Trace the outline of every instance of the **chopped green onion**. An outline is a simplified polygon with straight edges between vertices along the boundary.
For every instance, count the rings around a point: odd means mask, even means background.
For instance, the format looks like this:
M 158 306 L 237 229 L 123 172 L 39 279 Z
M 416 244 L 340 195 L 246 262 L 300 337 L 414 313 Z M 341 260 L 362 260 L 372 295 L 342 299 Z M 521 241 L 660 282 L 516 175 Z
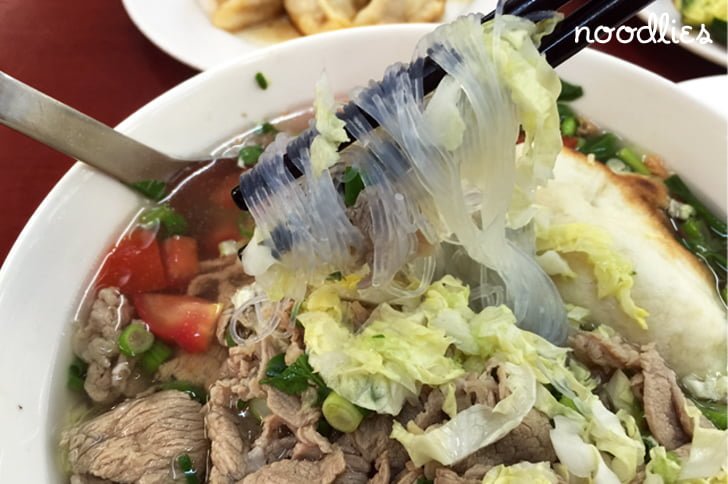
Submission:
M 269 84 L 267 79 L 262 72 L 257 72 L 255 75 L 255 80 L 258 85 L 261 89 L 265 90 L 268 88 Z
M 328 275 L 326 279 L 328 281 L 340 281 L 343 279 L 343 275 L 339 270 Z
M 563 395 L 562 395 L 560 399 L 559 398 L 559 403 L 573 410 L 578 411 L 578 410 L 573 400 Z
M 704 401 L 698 400 L 693 400 L 693 402 L 708 420 L 710 420 L 719 430 L 726 430 L 728 423 L 728 409 L 725 403 Z
M 242 411 L 246 410 L 249 406 L 248 402 L 244 401 L 246 400 L 238 399 L 236 403 L 236 406 L 237 410 Z
M 325 418 L 321 418 L 318 422 L 316 427 L 316 431 L 324 437 L 329 438 L 332 436 L 334 430 L 331 426 L 326 420 Z
M 701 215 L 715 232 L 720 236 L 726 238 L 727 230 L 725 221 L 715 215 L 702 203 L 696 197 L 678 175 L 672 175 L 663 181 L 670 191 L 672 197 L 678 199 L 693 206 L 697 213 Z
M 579 151 L 585 154 L 593 154 L 596 159 L 604 162 L 614 157 L 619 149 L 619 138 L 613 134 L 608 132 L 587 140 L 579 149 Z
M 143 353 L 139 361 L 143 370 L 148 374 L 154 374 L 162 364 L 171 358 L 174 350 L 159 340 L 155 340 L 149 350 Z
M 415 484 L 434 484 L 434 481 L 423 476 L 418 478 Z
M 186 381 L 176 380 L 165 382 L 159 385 L 159 390 L 177 390 L 186 393 L 195 400 L 202 404 L 205 404 L 207 400 L 207 395 L 204 389 L 198 385 Z
M 188 224 L 184 217 L 180 214 L 168 204 L 163 204 L 144 211 L 139 218 L 139 222 L 144 225 L 154 223 L 158 223 L 164 228 L 166 237 L 186 234 L 188 228 Z
M 149 350 L 152 346 L 154 342 L 154 336 L 147 328 L 144 324 L 137 322 L 133 322 L 126 327 L 121 333 L 118 340 L 118 345 L 120 352 L 129 357 L 135 357 Z
M 84 385 L 88 367 L 87 363 L 75 355 L 73 362 L 69 365 L 68 374 L 67 386 L 72 390 L 80 392 L 84 390 Z
M 559 115 L 560 122 L 563 122 L 567 117 L 571 117 L 576 119 L 576 113 L 572 110 L 570 106 L 564 103 L 557 103 L 557 107 Z
M 231 348 L 237 346 L 237 344 L 230 334 L 229 335 L 229 331 L 225 331 L 225 340 L 227 347 Z
M 575 135 L 578 127 L 578 122 L 576 118 L 571 116 L 567 116 L 562 122 L 561 125 L 561 129 L 562 135 L 567 136 L 571 136 Z
M 354 432 L 361 423 L 364 417 L 356 406 L 336 393 L 331 391 L 322 404 L 322 413 L 327 422 L 335 429 L 347 433 Z
M 635 172 L 644 175 L 650 175 L 651 173 L 647 166 L 643 162 L 641 157 L 636 153 L 632 150 L 626 147 L 622 147 L 616 154 L 617 158 L 624 162 L 628 166 Z
M 319 397 L 325 397 L 328 391 L 326 385 L 321 376 L 314 372 L 308 362 L 308 356 L 305 354 L 301 355 L 296 361 L 288 367 L 285 362 L 285 354 L 281 353 L 270 359 L 266 368 L 266 378 L 262 379 L 260 383 L 271 386 L 289 395 L 298 395 L 302 393 L 311 386 L 316 387 L 319 392 Z
M 199 484 L 200 482 L 198 477 L 197 472 L 193 465 L 192 461 L 188 454 L 181 454 L 177 459 L 177 464 L 183 473 L 185 477 L 185 482 L 188 484 Z
M 358 171 L 351 167 L 347 167 L 344 172 L 343 178 L 342 179 L 344 183 L 344 201 L 346 206 L 350 207 L 355 204 L 359 194 L 364 188 L 364 184 Z
M 259 129 L 262 134 L 270 134 L 277 133 L 278 129 L 270 123 L 269 122 L 265 122 L 261 124 Z
M 166 182 L 159 180 L 145 180 L 140 182 L 132 183 L 130 186 L 152 201 L 158 201 L 165 197 L 166 191 Z
M 558 101 L 572 101 L 577 99 L 583 96 L 584 92 L 582 87 L 578 85 L 572 84 L 568 82 L 561 79 L 561 91 L 558 98 Z
M 245 146 L 240 149 L 238 157 L 240 163 L 245 167 L 249 167 L 253 166 L 257 163 L 259 158 L 264 150 L 261 146 L 257 145 L 251 145 L 249 146 Z

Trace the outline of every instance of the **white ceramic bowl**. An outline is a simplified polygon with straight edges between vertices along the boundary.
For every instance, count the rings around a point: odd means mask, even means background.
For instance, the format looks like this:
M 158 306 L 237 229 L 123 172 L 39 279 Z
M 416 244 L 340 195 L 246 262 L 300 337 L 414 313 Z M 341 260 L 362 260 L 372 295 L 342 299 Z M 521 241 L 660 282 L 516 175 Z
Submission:
M 141 201 L 129 189 L 80 163 L 69 171 L 39 207 L 16 242 L 0 273 L 0 481 L 43 483 L 62 481 L 56 464 L 58 428 L 66 408 L 65 376 L 70 356 L 68 333 L 77 305 L 104 252 L 124 228 Z M 433 27 L 423 25 L 375 27 L 331 33 L 290 42 L 261 51 L 196 76 L 148 104 L 119 125 L 118 129 L 165 152 L 184 153 L 205 151 L 252 124 L 311 100 L 314 84 L 325 68 L 335 89 L 343 93 L 371 78 L 379 78 L 388 63 L 409 59 L 416 41 Z M 560 68 L 562 77 L 585 86 L 587 93 L 577 107 L 596 121 L 665 156 L 668 162 L 719 209 L 726 211 L 726 122 L 721 116 L 689 98 L 673 84 L 635 66 L 594 51 L 585 51 Z M 252 77 L 261 70 L 271 82 L 267 92 L 256 87 Z

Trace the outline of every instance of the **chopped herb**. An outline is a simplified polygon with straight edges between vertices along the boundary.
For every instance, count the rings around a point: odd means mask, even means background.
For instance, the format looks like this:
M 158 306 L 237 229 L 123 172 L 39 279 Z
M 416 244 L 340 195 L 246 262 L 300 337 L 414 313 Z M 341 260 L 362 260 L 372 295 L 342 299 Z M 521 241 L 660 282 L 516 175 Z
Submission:
M 229 331 L 226 331 L 225 341 L 227 346 L 227 347 L 231 348 L 237 346 L 237 344 L 230 334 Z
M 270 134 L 277 133 L 278 129 L 270 123 L 269 122 L 265 122 L 260 125 L 259 130 L 262 134 Z
M 245 401 L 241 399 L 238 399 L 236 405 L 237 410 L 242 411 L 246 410 L 249 406 L 248 402 Z
M 359 426 L 363 420 L 364 416 L 355 405 L 335 392 L 331 391 L 322 404 L 322 413 L 324 417 L 333 428 L 342 432 L 349 433 L 354 432 Z
M 342 180 L 344 183 L 344 201 L 346 206 L 350 207 L 355 204 L 359 194 L 364 188 L 364 184 L 358 171 L 351 167 L 347 167 L 344 172 Z
M 328 281 L 340 281 L 343 279 L 343 275 L 339 270 L 328 275 L 326 279 Z
M 265 90 L 268 88 L 269 84 L 267 79 L 262 72 L 257 72 L 255 75 L 255 80 L 258 85 L 261 89 Z
M 72 390 L 80 392 L 84 390 L 84 385 L 88 367 L 87 363 L 76 356 L 75 356 L 73 361 L 69 367 L 68 374 L 67 386 Z
M 192 461 L 188 454 L 183 454 L 177 457 L 177 464 L 185 477 L 185 482 L 188 484 L 199 484 L 200 482 L 198 477 L 197 472 L 193 465 Z
M 692 205 L 698 214 L 703 217 L 713 230 L 719 235 L 725 239 L 727 230 L 725 221 L 715 215 L 702 203 L 696 197 L 678 175 L 673 175 L 665 179 L 665 184 L 668 188 L 672 197 L 678 199 L 684 203 Z
M 155 340 L 151 348 L 142 355 L 139 361 L 143 370 L 148 374 L 152 375 L 152 374 L 156 373 L 160 365 L 172 357 L 173 351 L 169 346 L 159 340 Z
M 241 148 L 238 157 L 240 163 L 245 167 L 249 167 L 253 166 L 257 163 L 259 158 L 264 151 L 262 147 L 258 145 L 249 145 Z
M 562 135 L 567 136 L 575 136 L 578 126 L 578 122 L 576 118 L 571 116 L 567 116 L 561 123 L 561 129 Z
M 417 479 L 416 484 L 433 484 L 434 481 L 425 477 L 421 477 Z
M 576 119 L 576 113 L 572 110 L 570 106 L 564 103 L 557 103 L 557 107 L 559 115 L 560 121 L 561 123 L 567 118 L 571 117 Z
M 298 395 L 302 393 L 311 386 L 317 388 L 320 402 L 328 395 L 329 391 L 320 375 L 314 372 L 308 361 L 308 356 L 305 354 L 301 355 L 294 363 L 289 366 L 285 365 L 285 354 L 282 353 L 271 358 L 266 369 L 266 378 L 262 379 L 261 383 L 271 386 L 289 395 Z
M 153 201 L 159 201 L 166 195 L 166 183 L 160 180 L 145 180 L 140 182 L 132 183 L 130 186 L 146 197 Z
M 381 339 L 385 338 L 385 335 L 381 334 L 378 334 L 371 337 L 374 339 Z
M 585 154 L 593 154 L 597 160 L 604 162 L 611 158 L 615 157 L 617 152 L 619 149 L 619 138 L 611 133 L 607 132 L 593 138 L 587 140 L 579 149 L 579 151 Z
M 725 403 L 696 400 L 692 401 L 709 421 L 710 420 L 719 430 L 726 430 L 728 422 L 728 409 Z
M 561 79 L 561 91 L 558 98 L 558 101 L 573 101 L 583 96 L 584 92 L 582 87 L 578 85 L 572 84 L 568 82 Z
M 327 422 L 325 418 L 321 418 L 317 424 L 316 431 L 323 436 L 327 438 L 331 437 L 334 431 L 333 427 Z
M 159 390 L 177 390 L 186 393 L 195 400 L 204 405 L 207 400 L 207 396 L 206 392 L 202 387 L 186 381 L 176 380 L 165 382 L 159 385 Z
M 650 175 L 651 173 L 647 166 L 643 163 L 641 155 L 640 156 L 632 150 L 626 147 L 624 147 L 617 152 L 616 156 L 623 162 L 633 171 L 640 174 L 645 175 Z
M 184 217 L 175 210 L 167 203 L 145 210 L 139 218 L 139 222 L 143 225 L 157 223 L 163 227 L 165 236 L 183 235 L 187 232 L 188 226 L 187 222 Z

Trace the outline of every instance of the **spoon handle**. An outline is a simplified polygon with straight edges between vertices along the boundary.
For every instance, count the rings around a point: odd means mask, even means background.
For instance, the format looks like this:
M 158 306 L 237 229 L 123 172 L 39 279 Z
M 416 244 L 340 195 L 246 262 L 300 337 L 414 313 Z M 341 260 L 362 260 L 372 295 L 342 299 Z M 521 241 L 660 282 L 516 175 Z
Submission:
M 0 123 L 20 132 L 66 155 L 84 162 L 125 183 L 132 183 L 144 180 L 157 179 L 166 181 L 176 172 L 183 168 L 184 164 L 126 136 L 114 130 L 108 126 L 48 96 L 0 71 Z

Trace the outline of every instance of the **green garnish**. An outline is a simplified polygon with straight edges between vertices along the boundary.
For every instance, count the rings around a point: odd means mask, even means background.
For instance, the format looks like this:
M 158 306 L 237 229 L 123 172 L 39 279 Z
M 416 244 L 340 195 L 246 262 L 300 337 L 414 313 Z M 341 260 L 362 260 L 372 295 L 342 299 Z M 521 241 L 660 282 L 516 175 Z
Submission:
M 265 122 L 260 125 L 259 130 L 262 134 L 270 134 L 277 133 L 278 129 L 270 123 L 269 122 Z
M 166 183 L 160 180 L 144 180 L 139 182 L 133 183 L 130 186 L 152 201 L 158 201 L 165 197 L 166 191 Z
M 343 279 L 343 275 L 339 270 L 328 275 L 326 279 L 328 281 L 340 281 Z
M 650 176 L 651 172 L 643 162 L 641 157 L 636 153 L 632 150 L 626 147 L 622 147 L 616 154 L 616 157 L 626 164 L 632 171 L 641 174 Z
M 252 145 L 248 146 L 245 146 L 240 149 L 238 157 L 239 161 L 246 167 L 250 167 L 255 165 L 260 157 L 264 150 L 261 146 L 257 145 Z
M 88 367 L 88 364 L 77 356 L 75 356 L 73 362 L 69 365 L 68 374 L 67 385 L 69 389 L 80 392 L 84 390 L 84 385 Z
M 719 430 L 726 430 L 728 423 L 728 409 L 725 403 L 715 402 L 696 400 L 692 400 L 694 404 L 698 407 L 705 417 L 713 423 Z
M 119 350 L 125 355 L 129 357 L 135 357 L 149 350 L 152 346 L 154 342 L 154 336 L 147 328 L 144 324 L 137 322 L 133 322 L 126 327 L 119 336 L 118 343 Z
M 561 91 L 558 98 L 558 101 L 572 101 L 582 97 L 584 92 L 582 87 L 568 82 L 561 79 Z
M 172 349 L 164 343 L 158 340 L 155 340 L 150 348 L 142 354 L 139 361 L 142 369 L 148 374 L 154 374 L 163 363 L 170 359 L 173 353 Z
M 297 301 L 292 308 L 289 318 L 292 321 L 297 321 L 297 317 L 300 312 L 302 305 L 302 301 Z
M 187 232 L 188 226 L 187 222 L 184 217 L 175 210 L 167 203 L 146 210 L 139 216 L 139 222 L 144 225 L 156 223 L 160 224 L 163 228 L 166 236 L 182 235 Z
M 227 346 L 227 347 L 231 348 L 237 346 L 237 344 L 228 331 L 226 331 L 225 341 Z
M 564 119 L 561 123 L 561 129 L 562 135 L 567 136 L 575 136 L 578 126 L 578 122 L 576 118 L 572 116 L 569 116 L 564 118 Z
M 198 385 L 186 381 L 176 380 L 165 382 L 159 385 L 159 390 L 177 390 L 186 393 L 195 400 L 204 405 L 207 400 L 207 395 L 204 389 Z
M 434 481 L 425 477 L 419 477 L 416 482 L 416 484 L 433 484 L 434 482 Z
M 322 406 L 322 413 L 327 422 L 335 429 L 347 433 L 354 432 L 362 422 L 364 416 L 356 406 L 338 394 L 332 391 L 325 399 Z
M 672 197 L 678 199 L 683 202 L 693 206 L 698 214 L 703 217 L 712 229 L 720 236 L 726 238 L 727 230 L 725 221 L 715 215 L 702 203 L 695 196 L 678 175 L 672 175 L 664 181 L 669 190 Z
M 185 477 L 185 482 L 188 484 L 199 484 L 200 482 L 198 477 L 197 472 L 193 465 L 192 461 L 188 454 L 183 454 L 177 457 L 177 464 Z
M 560 122 L 563 122 L 567 118 L 571 117 L 577 119 L 576 113 L 572 110 L 570 106 L 564 103 L 559 102 L 557 105 L 557 109 L 559 114 Z
M 269 85 L 268 81 L 265 76 L 261 72 L 257 72 L 255 75 L 255 80 L 258 85 L 261 89 L 265 90 L 267 89 Z
M 344 202 L 347 207 L 351 207 L 355 204 L 359 194 L 364 188 L 364 184 L 358 171 L 351 167 L 347 167 L 344 172 L 342 180 L 344 183 Z
M 607 132 L 593 138 L 587 140 L 579 149 L 579 151 L 585 154 L 593 154 L 597 160 L 604 162 L 614 157 L 619 149 L 619 138 L 611 133 Z
M 301 355 L 294 363 L 289 366 L 285 365 L 285 354 L 281 353 L 273 357 L 269 362 L 266 369 L 266 376 L 260 383 L 271 386 L 289 395 L 298 395 L 302 393 L 310 387 L 317 388 L 320 402 L 328 395 L 329 390 L 320 375 L 314 372 L 308 361 L 308 356 L 305 354 Z

